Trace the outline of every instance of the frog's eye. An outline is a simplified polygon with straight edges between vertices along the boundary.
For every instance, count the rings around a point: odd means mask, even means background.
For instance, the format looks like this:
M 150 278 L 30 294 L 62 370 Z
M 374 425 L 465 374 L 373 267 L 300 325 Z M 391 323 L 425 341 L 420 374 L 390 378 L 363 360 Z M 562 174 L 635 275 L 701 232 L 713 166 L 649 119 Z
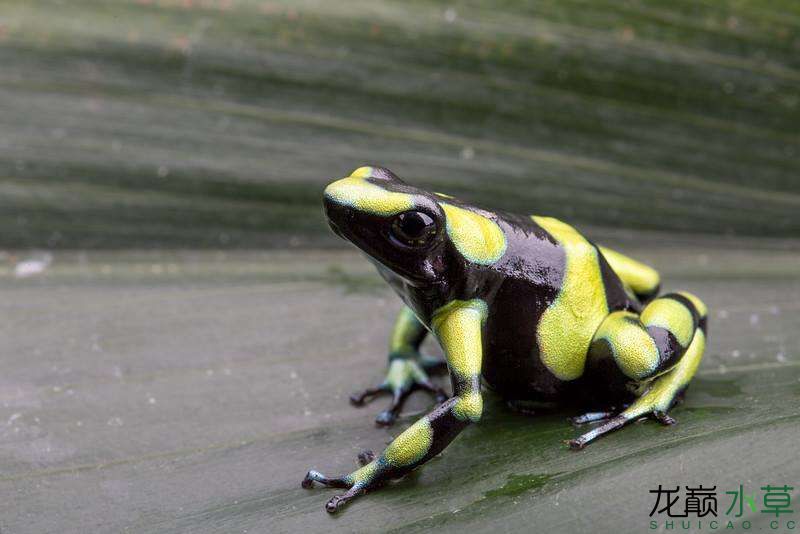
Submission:
M 391 233 L 392 237 L 401 243 L 408 246 L 419 246 L 424 244 L 435 234 L 436 228 L 436 223 L 432 218 L 423 212 L 415 211 L 409 211 L 399 214 L 393 221 L 391 227 Z

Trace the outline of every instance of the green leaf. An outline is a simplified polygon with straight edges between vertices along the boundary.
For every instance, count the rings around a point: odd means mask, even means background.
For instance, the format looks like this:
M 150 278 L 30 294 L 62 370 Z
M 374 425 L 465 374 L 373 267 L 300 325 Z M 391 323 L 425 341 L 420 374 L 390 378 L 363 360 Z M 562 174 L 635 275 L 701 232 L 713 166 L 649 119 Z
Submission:
M 708 351 L 683 403 L 671 412 L 680 423 L 668 428 L 651 421 L 630 425 L 575 453 L 562 443 L 581 432 L 566 421 L 567 409 L 525 417 L 510 411 L 501 400 L 487 393 L 484 419 L 460 435 L 442 454 L 405 479 L 359 499 L 332 518 L 322 507 L 337 490 L 299 488 L 301 479 L 310 467 L 332 474 L 351 472 L 361 449 L 379 450 L 432 406 L 430 397 L 417 392 L 395 428 L 375 428 L 374 417 L 389 401 L 383 397 L 360 409 L 349 406 L 348 394 L 378 381 L 385 373 L 386 339 L 400 302 L 379 280 L 369 263 L 355 253 L 325 252 L 199 252 L 57 253 L 50 268 L 38 277 L 15 279 L 8 270 L 0 278 L 4 309 L 5 366 L 0 382 L 0 481 L 2 526 L 12 532 L 85 531 L 185 532 L 422 531 L 646 531 L 657 486 L 717 486 L 721 519 L 740 483 L 761 510 L 762 485 L 797 485 L 800 466 L 795 445 L 800 414 L 800 383 L 797 276 L 780 274 L 800 259 L 796 251 L 747 248 L 747 242 L 730 240 L 725 248 L 619 243 L 615 246 L 662 269 L 668 290 L 687 289 L 701 296 L 710 307 Z M 742 517 L 766 529 L 770 517 L 757 511 Z

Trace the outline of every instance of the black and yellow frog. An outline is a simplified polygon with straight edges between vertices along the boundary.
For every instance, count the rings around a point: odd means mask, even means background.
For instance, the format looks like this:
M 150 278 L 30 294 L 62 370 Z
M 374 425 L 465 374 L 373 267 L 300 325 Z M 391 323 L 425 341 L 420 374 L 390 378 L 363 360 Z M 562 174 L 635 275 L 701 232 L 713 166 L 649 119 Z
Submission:
M 481 209 L 440 193 L 433 193 L 408 185 L 387 169 L 375 166 L 358 168 L 348 177 L 329 184 L 324 193 L 325 212 L 332 230 L 362 250 L 405 303 L 391 335 L 387 378 L 377 387 L 351 397 L 355 405 L 384 391 L 392 394 L 392 405 L 377 417 L 380 424 L 392 424 L 409 392 L 420 387 L 437 395 L 441 404 L 398 436 L 378 457 L 362 458 L 363 467 L 348 475 L 331 479 L 312 469 L 301 484 L 308 489 L 316 482 L 348 491 L 329 500 L 325 508 L 332 513 L 355 497 L 409 472 L 442 451 L 466 426 L 482 418 L 482 383 L 513 405 L 526 402 L 577 403 L 596 410 L 575 418 L 576 423 L 603 421 L 598 427 L 567 443 L 577 450 L 596 438 L 647 415 L 667 425 L 676 422 L 667 413 L 694 376 L 705 349 L 707 309 L 701 300 L 687 291 L 657 296 L 661 279 L 655 270 L 612 250 L 593 244 L 568 224 L 550 217 L 517 215 Z M 453 387 L 453 396 L 448 398 L 430 382 L 427 371 L 438 363 L 420 355 L 418 348 L 429 331 L 443 348 Z M 615 414 L 610 406 L 623 407 Z

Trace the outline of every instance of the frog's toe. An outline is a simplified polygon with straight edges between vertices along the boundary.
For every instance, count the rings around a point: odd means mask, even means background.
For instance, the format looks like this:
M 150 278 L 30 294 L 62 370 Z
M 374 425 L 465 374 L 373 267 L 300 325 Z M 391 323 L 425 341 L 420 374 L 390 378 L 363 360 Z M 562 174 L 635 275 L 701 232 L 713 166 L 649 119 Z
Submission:
M 309 470 L 304 478 L 301 482 L 301 487 L 308 489 L 313 488 L 315 482 L 327 487 L 340 488 L 350 488 L 354 484 L 346 477 L 330 478 L 315 470 Z
M 380 426 L 391 426 L 398 418 L 404 404 L 411 392 L 411 388 L 402 387 L 404 388 L 394 390 L 392 394 L 392 400 L 390 406 L 386 409 L 378 414 L 375 420 L 376 424 Z
M 368 464 L 375 459 L 375 453 L 371 450 L 362 450 L 357 456 L 357 458 L 359 465 L 364 466 Z
M 659 422 L 664 425 L 669 426 L 677 424 L 677 420 L 666 413 L 665 411 L 656 410 L 652 412 L 653 418 Z
M 574 439 L 565 441 L 573 451 L 582 449 L 588 444 L 601 436 L 619 428 L 625 425 L 634 419 L 625 416 L 624 413 L 607 419 L 604 423 Z
M 566 441 L 570 448 L 574 450 L 579 450 L 583 448 L 588 444 L 598 438 L 606 434 L 649 415 L 654 419 L 664 425 L 670 426 L 677 423 L 676 419 L 667 414 L 666 411 L 656 409 L 648 411 L 636 410 L 626 410 L 618 415 L 611 417 L 597 418 L 596 421 L 603 420 L 602 424 L 575 439 Z M 586 414 L 582 417 L 598 415 L 602 412 L 598 412 L 594 414 Z M 590 422 L 590 420 L 584 420 L 584 422 Z
M 606 420 L 613 416 L 613 412 L 609 411 L 602 411 L 598 412 L 590 412 L 574 417 L 568 419 L 572 424 L 577 426 L 593 422 L 596 422 Z
M 390 405 L 378 414 L 375 421 L 379 426 L 390 426 L 397 420 L 408 397 L 414 390 L 421 390 L 431 393 L 439 404 L 447 400 L 448 396 L 443 389 L 434 385 L 420 363 L 415 360 L 403 359 L 395 359 L 391 363 L 385 380 L 378 386 L 352 395 L 349 402 L 356 406 L 362 406 L 371 399 L 383 394 L 391 394 L 392 398 Z
M 389 426 L 393 425 L 397 418 L 399 413 L 399 409 L 396 410 L 391 408 L 381 412 L 376 416 L 375 423 L 380 426 Z
M 338 511 L 348 503 L 363 493 L 363 490 L 357 491 L 354 488 L 344 494 L 335 496 L 333 497 L 326 503 L 325 508 L 328 513 L 333 514 Z
M 342 497 L 338 496 L 334 496 L 326 503 L 325 508 L 328 513 L 332 514 L 337 512 L 339 508 L 345 504 L 346 502 Z
M 424 371 L 431 374 L 443 373 L 447 371 L 447 364 L 445 360 L 438 358 L 426 355 L 421 355 L 420 360 L 420 364 Z
M 427 379 L 418 382 L 418 386 L 422 389 L 434 395 L 435 400 L 438 405 L 446 401 L 448 397 L 445 391 L 440 387 L 435 386 Z
M 387 384 L 382 384 L 374 388 L 369 388 L 352 394 L 349 398 L 350 402 L 353 406 L 362 406 L 379 395 L 389 391 Z
M 390 406 L 385 410 L 379 413 L 375 421 L 380 426 L 391 426 L 398 418 L 407 399 L 414 390 L 419 389 L 429 392 L 435 397 L 436 404 L 440 404 L 447 400 L 447 396 L 443 389 L 435 386 L 426 377 L 416 380 L 410 384 L 405 383 L 395 388 L 392 392 L 392 400 Z

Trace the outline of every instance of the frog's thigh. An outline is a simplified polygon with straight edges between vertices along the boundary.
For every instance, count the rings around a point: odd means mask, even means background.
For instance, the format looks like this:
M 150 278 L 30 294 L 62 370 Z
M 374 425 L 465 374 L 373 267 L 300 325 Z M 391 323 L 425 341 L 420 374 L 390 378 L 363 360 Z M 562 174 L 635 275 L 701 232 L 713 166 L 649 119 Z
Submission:
M 676 366 L 668 372 L 654 379 L 642 395 L 627 409 L 621 414 L 628 419 L 634 419 L 651 412 L 661 421 L 667 423 L 675 422 L 664 415 L 671 407 L 676 398 L 688 385 L 695 374 L 700 363 L 705 349 L 706 339 L 705 332 L 701 329 L 697 329 L 690 345 Z
M 612 313 L 604 319 L 594 336 L 589 349 L 589 361 L 591 366 L 605 365 L 614 366 L 628 378 L 635 380 L 641 380 L 654 373 L 659 366 L 660 356 L 656 342 L 648 333 L 636 314 L 629 312 L 620 311 Z
M 706 309 L 700 300 L 690 294 L 670 294 L 656 299 L 645 307 L 640 316 L 632 312 L 620 311 L 611 313 L 601 324 L 594 336 L 590 346 L 589 359 L 594 365 L 612 361 L 629 380 L 644 381 L 663 373 L 676 365 L 688 350 L 698 328 L 704 329 Z

